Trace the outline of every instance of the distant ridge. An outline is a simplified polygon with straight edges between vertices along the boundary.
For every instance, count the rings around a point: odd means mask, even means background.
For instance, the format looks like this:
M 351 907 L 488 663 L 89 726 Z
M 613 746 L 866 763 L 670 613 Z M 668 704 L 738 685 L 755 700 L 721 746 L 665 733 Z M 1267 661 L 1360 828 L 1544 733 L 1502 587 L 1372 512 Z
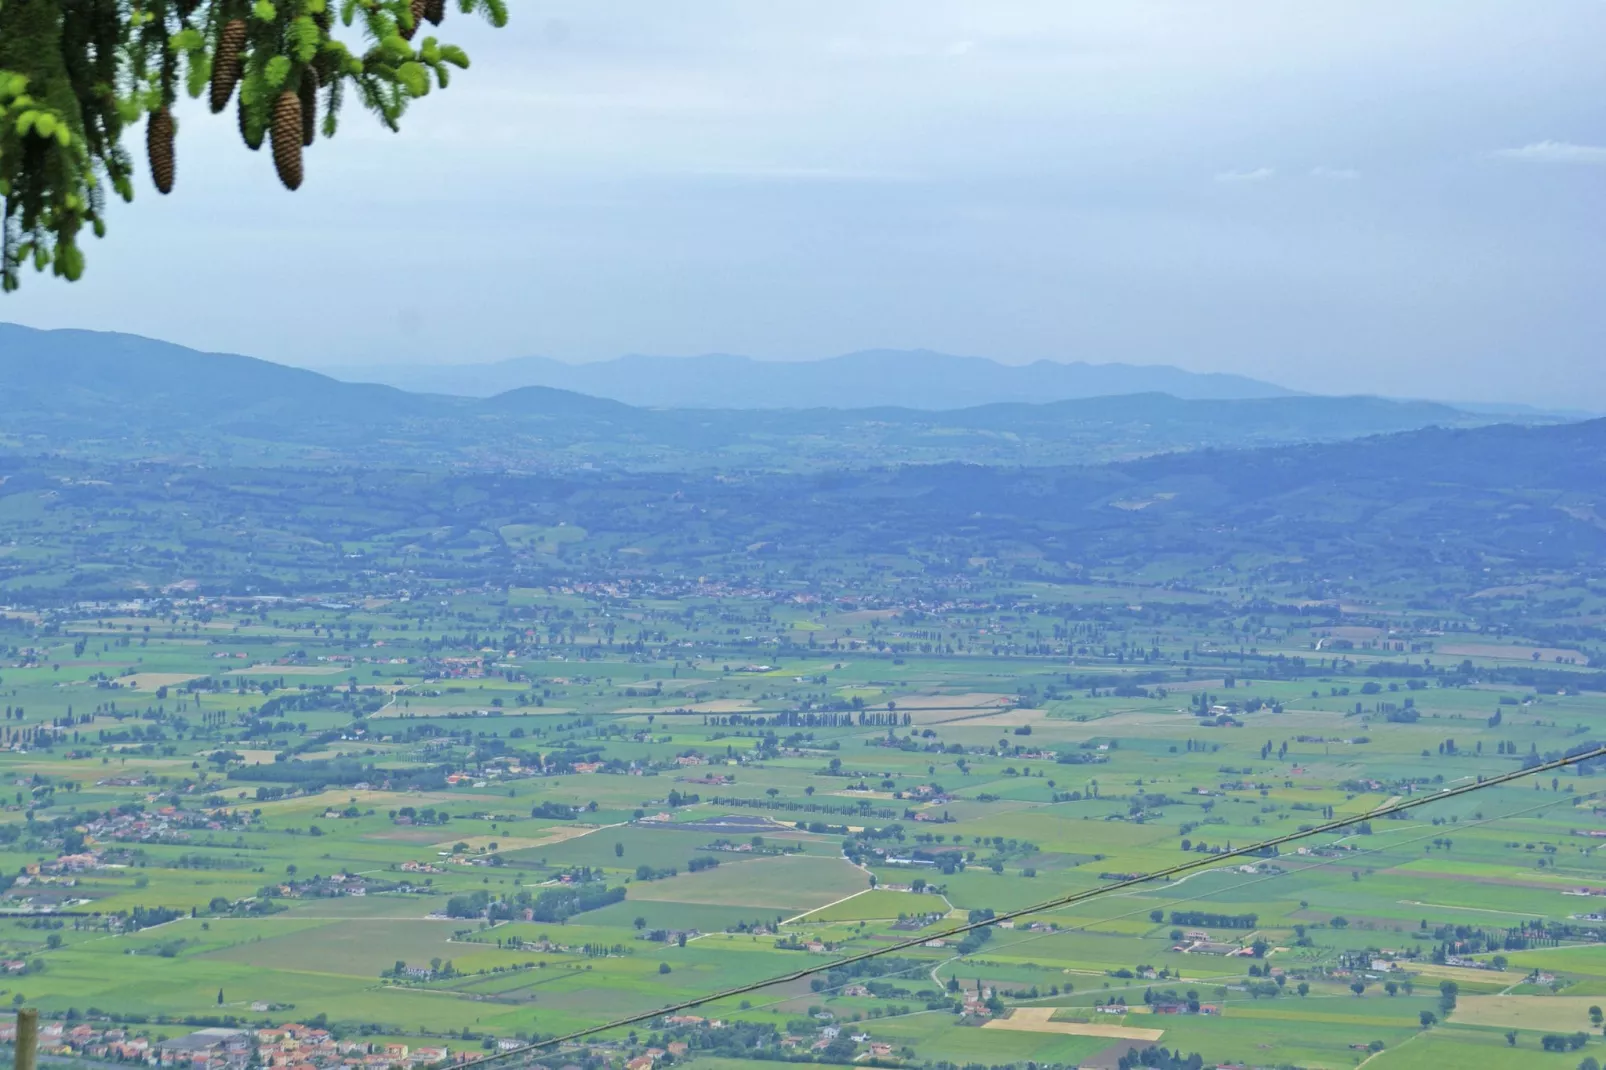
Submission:
M 1224 400 L 1294 396 L 1295 392 L 1270 383 L 1232 374 L 1192 372 L 1165 365 L 1065 363 L 1043 360 L 1024 365 L 1009 365 L 978 357 L 953 356 L 931 350 L 864 350 L 818 361 L 765 361 L 729 354 L 671 357 L 634 354 L 596 363 L 572 364 L 540 356 L 471 365 L 398 365 L 326 369 L 330 375 L 349 381 L 382 383 L 414 391 L 486 397 L 531 385 L 570 390 L 644 407 L 743 409 L 873 408 L 886 406 L 938 411 L 1009 402 L 1037 403 L 1137 393 L 1162 393 L 1189 400 Z
M 942 409 L 908 406 L 843 407 L 852 397 L 832 397 L 833 404 L 804 407 L 810 385 L 768 389 L 799 404 L 782 409 L 730 406 L 729 377 L 713 370 L 718 364 L 745 371 L 765 367 L 744 358 L 628 358 L 612 366 L 696 367 L 685 384 L 729 407 L 644 407 L 545 384 L 519 387 L 481 398 L 414 392 L 388 385 L 345 382 L 319 373 L 243 356 L 204 353 L 138 336 L 75 330 L 46 331 L 0 323 L 0 435 L 14 447 L 122 457 L 183 456 L 197 461 L 276 459 L 373 466 L 452 464 L 474 468 L 690 470 L 705 469 L 796 471 L 960 462 L 987 465 L 1036 466 L 1121 460 L 1162 453 L 1352 439 L 1435 426 L 1451 428 L 1506 422 L 1431 402 L 1304 395 L 1217 399 L 1183 398 L 1157 391 L 1036 402 L 996 401 Z M 916 355 L 847 356 L 823 365 L 850 365 L 863 397 L 891 391 Z M 1007 370 L 983 361 L 935 356 L 963 366 Z M 1038 365 L 1016 370 L 1029 376 L 1067 366 Z M 819 366 L 782 365 L 781 369 L 815 371 Z M 1109 374 L 1109 367 L 1084 368 L 1092 376 Z
M 139 405 L 156 413 L 211 413 L 255 411 L 293 403 L 302 417 L 327 407 L 339 413 L 380 405 L 387 412 L 416 407 L 410 395 L 390 387 L 346 384 L 319 373 L 240 355 L 205 353 L 160 340 L 129 334 L 70 329 L 41 330 L 0 322 L 0 409 L 7 413 L 34 412 L 100 418 L 105 413 L 120 411 L 126 419 L 139 416 L 128 408 Z

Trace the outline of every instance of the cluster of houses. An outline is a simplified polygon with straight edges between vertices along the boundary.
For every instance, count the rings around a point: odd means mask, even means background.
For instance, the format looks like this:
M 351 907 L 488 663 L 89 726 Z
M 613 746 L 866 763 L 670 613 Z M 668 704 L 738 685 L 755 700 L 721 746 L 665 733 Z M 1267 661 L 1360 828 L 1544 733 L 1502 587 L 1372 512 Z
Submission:
M 1173 952 L 1241 957 L 1251 956 L 1254 952 L 1250 947 L 1213 940 L 1208 932 L 1201 931 L 1186 932 L 1184 937 L 1169 949 Z
M 88 1023 L 42 1022 L 38 1039 L 41 1053 L 85 1057 L 199 1070 L 244 1070 L 253 1063 L 276 1070 L 406 1070 L 466 1062 L 479 1054 L 463 1052 L 454 1057 L 448 1046 L 411 1046 L 398 1043 L 370 1043 L 360 1040 L 338 1040 L 326 1029 L 292 1023 L 259 1029 L 205 1028 L 172 1039 L 156 1039 L 146 1033 Z M 14 1041 L 16 1027 L 14 1021 L 0 1022 L 0 1042 Z
M 941 787 L 935 784 L 921 784 L 895 793 L 893 798 L 900 799 L 918 800 L 934 806 L 952 801 L 952 797 Z
M 565 763 L 547 760 L 551 756 L 506 754 L 488 758 L 473 770 L 450 773 L 445 778 L 449 786 L 485 787 L 490 781 L 572 773 L 585 775 L 603 773 L 620 775 L 645 776 L 674 771 L 695 771 L 699 775 L 676 777 L 676 782 L 716 785 L 729 785 L 736 781 L 731 775 L 706 771 L 706 767 L 717 765 L 742 765 L 750 759 L 745 755 L 733 758 L 709 757 L 696 753 L 688 753 L 660 762 L 633 760 L 596 760 Z M 476 711 L 476 715 L 488 715 L 489 711 Z
M 829 1047 L 841 1037 L 841 1026 L 829 1025 L 822 1028 L 814 1038 L 785 1034 L 779 1043 L 783 1049 L 819 1052 Z M 887 1043 L 874 1041 L 869 1035 L 861 1032 L 850 1034 L 848 1038 L 858 1045 L 869 1045 L 865 1055 L 874 1058 L 885 1058 L 892 1054 L 893 1046 Z
M 826 1024 L 813 1035 L 783 1035 L 779 1042 L 782 1050 L 800 1052 L 819 1052 L 841 1039 L 843 1027 L 836 1024 Z M 653 1047 L 626 1063 L 626 1070 L 651 1070 L 666 1054 L 677 1057 L 685 1055 L 690 1046 L 683 1041 L 676 1041 L 659 1048 Z M 666 1027 L 722 1029 L 726 1023 L 717 1019 L 711 1020 L 693 1015 L 676 1014 L 664 1017 L 661 1023 Z M 875 1041 L 863 1031 L 850 1034 L 848 1038 L 857 1045 L 869 1045 L 861 1057 L 884 1058 L 893 1055 L 893 1045 Z M 817 1017 L 830 1022 L 830 1013 L 822 1013 Z
M 86 836 L 98 841 L 161 843 L 185 842 L 192 831 L 221 831 L 242 828 L 248 823 L 246 817 L 221 809 L 208 811 L 182 810 L 172 806 L 163 806 L 153 810 L 128 812 L 124 811 L 111 812 L 86 821 L 82 827 Z
M 449 679 L 477 679 L 485 677 L 485 658 L 460 655 L 426 659 L 423 663 L 423 673 L 426 678 Z
M 98 870 L 106 867 L 99 852 L 85 852 L 61 856 L 54 860 L 26 864 L 12 883 L 13 889 L 25 889 L 35 886 L 75 887 L 77 883 L 77 874 Z M 32 903 L 37 910 L 43 904 L 33 903 L 32 897 L 25 893 L 13 893 L 26 904 Z
M 640 760 L 622 761 L 584 761 L 571 763 L 566 769 L 578 774 L 592 774 L 605 772 L 633 776 L 653 775 L 660 771 L 695 769 L 715 764 L 740 765 L 746 758 L 710 759 L 698 754 L 682 755 L 663 762 L 645 762 Z M 735 784 L 735 778 L 729 775 L 709 772 L 695 777 L 676 777 L 675 782 L 721 785 Z M 542 772 L 562 773 L 565 768 L 556 764 L 542 767 Z
M 287 898 L 329 898 L 346 896 L 365 897 L 371 887 L 375 890 L 386 890 L 394 886 L 367 880 L 361 876 L 342 873 L 335 873 L 326 877 L 316 875 L 307 880 L 286 882 L 278 885 L 278 895 Z
M 1200 1003 L 1179 998 L 1171 994 L 1154 994 L 1141 1010 L 1154 1015 L 1191 1015 L 1220 1016 L 1221 1005 L 1213 1003 Z M 1123 997 L 1094 1007 L 1095 1014 L 1124 1016 L 1138 1009 L 1128 1006 Z
M 996 994 L 993 987 L 978 984 L 976 988 L 965 992 L 961 1012 L 962 1016 L 979 1019 L 991 1017 L 996 1006 Z
M 704 775 L 693 777 L 676 777 L 677 782 L 710 786 L 728 786 L 735 783 L 735 777 L 727 774 L 717 773 L 708 773 Z
M 625 1070 L 652 1070 L 666 1054 L 677 1058 L 686 1054 L 689 1050 L 689 1045 L 683 1041 L 673 1041 L 662 1047 L 649 1047 L 641 1054 L 625 1062 Z M 724 1023 L 716 1020 L 711 1022 L 697 1016 L 687 1015 L 666 1016 L 663 1021 L 666 1026 L 695 1026 L 713 1028 L 724 1028 Z
M 427 874 L 442 874 L 446 872 L 443 868 L 432 863 L 412 861 L 401 862 L 400 869 L 405 872 Z
M 1352 853 L 1361 849 L 1357 846 L 1352 844 L 1334 843 L 1321 845 L 1314 847 L 1300 846 L 1296 848 L 1294 853 L 1299 856 L 1331 858 L 1340 857 L 1347 853 Z

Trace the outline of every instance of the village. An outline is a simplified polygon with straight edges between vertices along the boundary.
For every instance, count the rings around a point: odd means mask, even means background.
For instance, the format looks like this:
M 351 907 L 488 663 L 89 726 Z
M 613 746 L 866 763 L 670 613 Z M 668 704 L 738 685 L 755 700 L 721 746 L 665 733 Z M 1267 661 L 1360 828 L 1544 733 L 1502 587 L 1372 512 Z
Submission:
M 327 1028 L 294 1023 L 258 1028 L 206 1027 L 177 1037 L 162 1039 L 148 1028 L 132 1029 L 66 1021 L 47 1021 L 40 1024 L 39 1049 L 42 1054 L 200 1070 L 245 1070 L 246 1066 L 298 1070 L 408 1070 L 412 1068 L 439 1067 L 480 1057 L 480 1052 L 460 1052 L 455 1058 L 447 1045 L 425 1046 L 337 1039 Z M 17 1034 L 15 1021 L 0 1022 L 0 1043 L 13 1043 Z

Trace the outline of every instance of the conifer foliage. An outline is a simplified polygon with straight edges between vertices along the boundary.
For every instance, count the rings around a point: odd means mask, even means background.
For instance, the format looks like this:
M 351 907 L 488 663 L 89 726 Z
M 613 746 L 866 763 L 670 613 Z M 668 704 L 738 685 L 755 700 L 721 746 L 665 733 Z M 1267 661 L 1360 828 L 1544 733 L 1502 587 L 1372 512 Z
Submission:
M 172 109 L 179 93 L 208 97 L 212 113 L 222 113 L 233 103 L 242 140 L 253 151 L 269 139 L 278 179 L 291 191 L 303 184 L 304 154 L 319 134 L 332 137 L 348 94 L 394 131 L 410 102 L 450 83 L 450 68 L 468 68 L 464 51 L 430 36 L 415 40 L 421 21 L 439 24 L 446 14 L 445 0 L 0 0 L 0 237 L 0 290 L 16 290 L 24 264 L 76 281 L 85 267 L 79 239 L 85 229 L 103 237 L 108 191 L 131 201 L 134 159 L 124 144 L 125 132 L 144 124 L 146 154 L 154 186 L 164 195 L 173 189 L 178 172 L 179 128 Z M 499 27 L 507 20 L 505 0 L 456 0 L 462 13 L 481 15 Z

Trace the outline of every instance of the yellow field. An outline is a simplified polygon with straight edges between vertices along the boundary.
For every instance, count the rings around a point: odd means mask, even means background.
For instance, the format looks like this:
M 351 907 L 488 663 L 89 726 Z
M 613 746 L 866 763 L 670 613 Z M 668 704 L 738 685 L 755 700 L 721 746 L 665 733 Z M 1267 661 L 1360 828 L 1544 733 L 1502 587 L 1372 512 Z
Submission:
M 551 845 L 583 836 L 596 831 L 599 826 L 587 825 L 568 825 L 550 830 L 549 834 L 537 838 L 510 836 L 487 835 L 463 837 L 431 845 L 431 850 L 448 851 L 458 843 L 466 843 L 473 852 L 495 843 L 499 851 L 511 851 Z
M 198 678 L 197 674 L 147 672 L 119 678 L 118 682 L 127 688 L 145 691 L 154 691 L 161 687 L 173 687 Z
M 254 804 L 270 815 L 297 814 L 318 815 L 328 809 L 342 810 L 349 805 L 385 807 L 400 803 L 417 807 L 440 806 L 449 803 L 506 803 L 506 799 L 479 793 L 425 792 L 410 792 L 400 795 L 373 789 L 330 789 L 313 796 L 303 796 Z
M 1477 1025 L 1554 1032 L 1592 1031 L 1588 1009 L 1602 1003 L 1601 997 L 1577 996 L 1463 996 L 1459 997 L 1452 1019 L 1456 1024 Z
M 743 699 L 723 699 L 689 704 L 672 702 L 667 695 L 664 704 L 657 706 L 636 706 L 621 708 L 614 712 L 621 714 L 639 714 L 662 713 L 667 709 L 682 709 L 695 713 L 706 713 L 717 714 L 755 712 L 760 708 Z
M 1495 971 L 1424 963 L 1411 965 L 1413 970 L 1425 976 L 1440 980 L 1450 980 L 1460 983 L 1470 984 L 1497 985 L 1509 984 L 1521 978 L 1514 974 L 1509 977 L 1504 973 Z
M 1048 723 L 1050 719 L 1046 710 L 1034 708 L 1013 708 L 989 715 L 979 710 L 977 715 L 962 718 L 969 727 L 1018 727 L 1024 725 L 1038 726 Z
M 452 713 L 477 715 L 485 707 L 469 704 L 410 709 L 394 704 L 389 704 L 369 716 L 375 719 L 404 719 L 411 716 L 444 716 Z M 519 718 L 564 716 L 574 712 L 573 709 L 547 706 L 534 708 L 512 708 L 500 711 L 500 718 L 510 720 Z M 378 690 L 392 692 L 405 691 L 406 687 L 387 685 L 374 685 Z M 664 712 L 660 709 L 651 712 Z
M 1575 649 L 1498 644 L 1457 643 L 1440 646 L 1437 651 L 1447 656 L 1477 657 L 1512 660 L 1522 662 L 1553 663 L 1559 658 L 1586 661 L 1587 657 Z
M 895 700 L 900 708 L 965 710 L 1009 706 L 1017 700 L 1016 695 L 994 692 L 971 692 L 959 694 L 909 694 L 898 696 Z
M 240 754 L 245 765 L 273 764 L 277 751 L 266 749 L 238 749 L 233 752 Z
M 1041 1033 L 1050 1033 L 1146 1042 L 1151 1043 L 1159 1041 L 1163 1035 L 1163 1030 L 1094 1023 L 1059 1022 L 1050 1020 L 1057 1008 L 1045 1007 L 1020 1007 L 1009 1018 L 989 1020 L 982 1028 Z
M 247 668 L 228 669 L 227 675 L 240 675 L 244 674 L 286 676 L 328 675 L 351 671 L 352 666 L 339 664 L 329 665 L 278 665 L 257 663 Z
M 937 695 L 909 694 L 893 697 L 899 711 L 908 712 L 914 724 L 940 724 L 956 720 L 976 720 L 979 724 L 988 713 L 1007 717 L 1017 712 L 1026 717 L 1046 718 L 1041 710 L 1015 711 L 1014 706 L 1018 696 L 993 692 L 973 692 L 961 694 Z M 1030 719 L 1020 723 L 1038 723 Z

